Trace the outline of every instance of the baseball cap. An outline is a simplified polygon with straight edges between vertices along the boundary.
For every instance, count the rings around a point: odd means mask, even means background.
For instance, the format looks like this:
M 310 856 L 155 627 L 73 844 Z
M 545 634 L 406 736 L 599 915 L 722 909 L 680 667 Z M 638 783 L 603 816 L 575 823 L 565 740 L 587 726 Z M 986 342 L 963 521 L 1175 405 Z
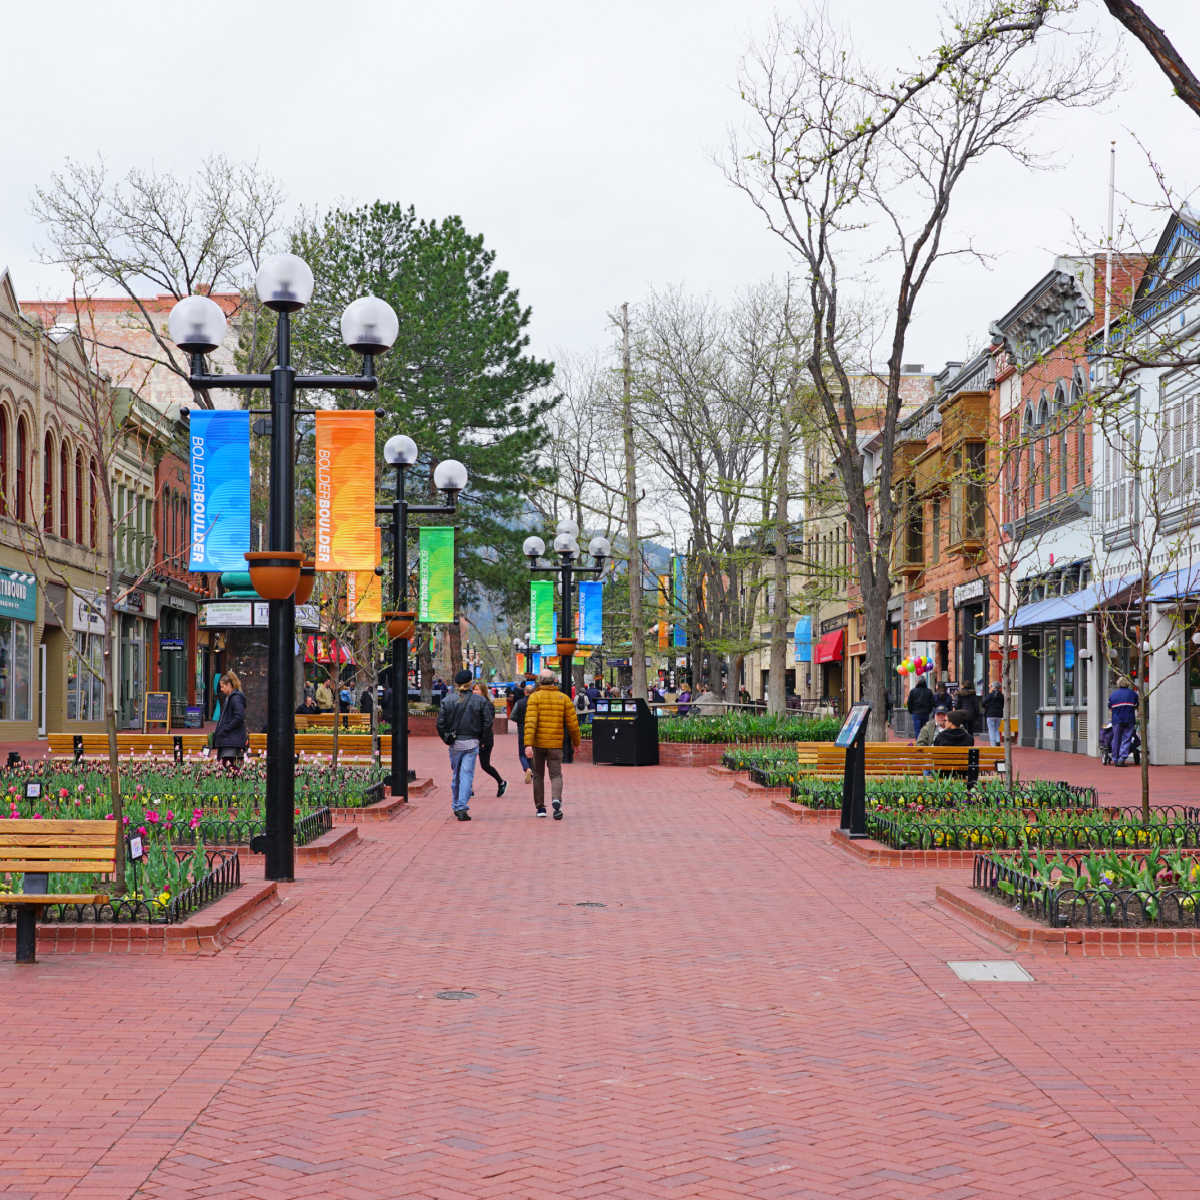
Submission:
M 456 686 L 461 686 L 472 682 L 474 677 L 472 671 L 464 668 L 455 675 L 454 680 Z

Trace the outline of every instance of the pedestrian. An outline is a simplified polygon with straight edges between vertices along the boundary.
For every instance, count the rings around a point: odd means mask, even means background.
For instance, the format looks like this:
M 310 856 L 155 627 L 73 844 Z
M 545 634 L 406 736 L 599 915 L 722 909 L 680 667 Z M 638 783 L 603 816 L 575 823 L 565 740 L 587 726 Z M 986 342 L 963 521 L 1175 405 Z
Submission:
M 1130 679 L 1126 676 L 1120 676 L 1117 682 L 1118 686 L 1109 696 L 1108 704 L 1112 717 L 1112 755 L 1114 763 L 1119 767 L 1124 765 L 1126 758 L 1131 754 L 1139 699 Z
M 295 712 L 299 715 L 314 715 L 318 711 L 315 698 L 311 693 L 306 692 L 302 702 Z
M 449 749 L 452 810 L 458 821 L 470 821 L 469 802 L 480 745 L 492 728 L 495 707 L 472 691 L 473 673 L 465 668 L 455 675 L 455 691 L 447 694 L 438 712 L 437 732 Z
M 316 706 L 319 712 L 326 713 L 332 712 L 334 707 L 334 700 L 332 691 L 327 681 L 323 680 L 315 688 L 315 696 Z
M 924 724 L 916 740 L 916 746 L 932 746 L 938 734 L 949 727 L 948 717 L 950 709 L 944 706 L 939 706 L 934 709 L 932 720 Z
M 717 715 L 723 714 L 725 710 L 725 705 L 717 695 L 710 688 L 706 688 L 696 700 L 693 706 L 696 714 L 700 716 Z
M 239 678 L 233 671 L 226 671 L 221 675 L 219 686 L 222 701 L 220 718 L 212 736 L 212 743 L 217 753 L 218 760 L 228 769 L 233 770 L 239 766 L 243 758 L 248 739 L 245 717 L 246 705 Z
M 940 706 L 945 706 L 948 712 L 954 708 L 945 680 L 936 684 L 934 691 L 934 699 L 935 707 Z
M 339 691 L 339 711 L 344 714 L 349 713 L 353 701 L 352 690 L 347 686 L 343 686 Z
M 678 694 L 672 686 L 668 685 L 667 689 L 663 694 L 663 699 L 665 710 L 668 715 L 676 715 L 678 711 Z
M 1001 681 L 994 681 L 983 703 L 983 714 L 986 721 L 990 744 L 999 747 L 1002 743 L 1001 728 L 1005 702 Z
M 918 677 L 916 683 L 910 691 L 907 702 L 907 709 L 913 720 L 913 738 L 919 737 L 922 727 L 929 718 L 935 706 L 933 694 L 926 683 L 924 677 Z
M 525 755 L 524 726 L 528 698 L 536 684 L 525 682 L 521 684 L 521 691 L 512 709 L 511 717 L 516 726 L 519 761 L 524 772 L 524 782 L 529 785 L 532 780 L 532 765 L 530 759 Z
M 678 695 L 677 704 L 678 715 L 682 716 L 686 716 L 690 710 L 691 706 L 691 692 L 686 684 Z
M 562 819 L 562 769 L 564 744 L 568 737 L 574 750 L 579 748 L 580 734 L 577 717 L 571 700 L 557 687 L 557 678 L 552 671 L 546 670 L 540 674 L 537 687 L 529 699 L 525 715 L 524 732 L 525 753 L 532 763 L 535 812 L 538 817 L 545 817 L 544 774 L 549 770 L 553 816 L 556 821 Z
M 957 699 L 957 709 L 965 713 L 967 718 L 967 728 L 972 734 L 981 733 L 983 729 L 980 700 L 971 683 L 967 681 L 959 691 Z
M 503 796 L 508 786 L 507 782 L 491 764 L 491 754 L 494 747 L 494 722 L 489 724 L 480 742 L 479 757 L 478 762 L 483 771 L 494 779 L 497 784 L 497 797 Z M 473 689 L 476 695 L 480 696 L 486 703 L 494 708 L 486 687 L 481 682 L 476 682 Z
M 965 746 L 969 747 L 974 745 L 974 738 L 967 726 L 967 718 L 965 713 L 960 710 L 952 710 L 947 715 L 948 726 L 937 734 L 933 741 L 933 746 Z
M 373 689 L 369 686 L 363 689 L 360 699 L 359 706 L 360 712 L 368 715 L 372 712 L 374 701 Z

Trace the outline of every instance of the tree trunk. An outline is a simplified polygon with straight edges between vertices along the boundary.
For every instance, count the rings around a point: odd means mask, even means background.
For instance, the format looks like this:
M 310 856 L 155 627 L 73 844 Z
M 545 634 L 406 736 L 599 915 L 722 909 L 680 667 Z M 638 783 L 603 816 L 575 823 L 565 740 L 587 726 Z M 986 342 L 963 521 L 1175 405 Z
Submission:
M 424 704 L 428 705 L 432 704 L 433 661 L 429 638 L 427 634 L 422 638 L 418 652 L 418 666 L 420 677 L 421 699 Z M 407 688 L 408 684 L 407 678 L 400 681 L 400 686 Z
M 622 427 L 625 474 L 626 530 L 629 558 L 629 601 L 630 605 L 632 690 L 634 697 L 645 699 L 647 695 L 645 662 L 646 650 L 642 607 L 642 559 L 638 529 L 638 502 L 633 417 L 632 410 L 628 304 L 623 302 L 621 311 L 623 392 L 622 397 Z
M 771 627 L 767 706 L 771 714 L 782 714 L 786 708 L 787 627 L 789 611 L 788 582 L 788 550 L 789 446 L 791 434 L 790 416 L 786 402 L 781 414 L 775 512 L 775 537 L 773 571 L 774 587 L 774 598 Z
M 464 664 L 461 623 L 456 614 L 456 619 L 448 626 L 447 636 L 450 670 L 452 674 L 457 674 Z M 446 680 L 448 685 L 454 681 L 451 678 Z

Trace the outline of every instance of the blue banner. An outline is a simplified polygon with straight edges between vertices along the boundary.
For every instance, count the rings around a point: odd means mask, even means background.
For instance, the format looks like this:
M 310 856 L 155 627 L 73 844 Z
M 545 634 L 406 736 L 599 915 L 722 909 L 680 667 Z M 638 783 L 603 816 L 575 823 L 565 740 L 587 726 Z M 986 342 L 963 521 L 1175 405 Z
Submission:
M 603 584 L 599 581 L 582 581 L 579 585 L 579 640 L 583 645 L 598 646 L 603 642 Z
M 673 562 L 673 581 L 674 599 L 673 606 L 676 612 L 683 612 L 687 610 L 684 570 L 684 561 L 682 557 L 676 556 Z M 687 647 L 686 626 L 681 623 L 674 624 L 673 640 L 674 646 L 681 649 Z
M 249 411 L 192 410 L 189 419 L 189 473 L 191 485 L 189 571 L 213 571 L 246 570 L 244 553 L 250 549 L 250 474 Z
M 552 614 L 552 641 L 544 644 L 540 647 L 542 656 L 545 658 L 554 657 L 557 653 L 557 639 L 559 635 L 558 620 L 558 611 L 554 610 Z
M 541 669 L 541 652 L 534 650 L 531 655 L 531 664 L 529 668 L 529 673 L 536 675 Z
M 812 649 L 811 645 L 812 639 L 812 616 L 799 616 L 797 620 L 794 635 L 795 646 L 794 657 L 794 662 L 811 662 Z

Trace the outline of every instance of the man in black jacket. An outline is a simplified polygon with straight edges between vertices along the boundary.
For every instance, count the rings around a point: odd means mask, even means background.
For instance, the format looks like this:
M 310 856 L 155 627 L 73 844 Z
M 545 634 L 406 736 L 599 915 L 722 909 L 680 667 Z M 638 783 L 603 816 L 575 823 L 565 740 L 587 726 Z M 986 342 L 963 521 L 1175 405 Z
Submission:
M 468 809 L 480 744 L 486 734 L 490 734 L 494 718 L 494 705 L 472 691 L 473 673 L 463 668 L 455 677 L 455 692 L 448 694 L 439 708 L 436 731 L 449 748 L 452 810 L 459 821 L 471 820 Z
M 934 697 L 923 677 L 918 677 L 917 682 L 911 690 L 907 702 L 907 708 L 913 720 L 913 735 L 914 739 L 919 736 L 922 727 L 929 718 L 934 707 Z
M 960 710 L 954 710 L 947 715 L 948 727 L 942 730 L 935 738 L 933 742 L 933 746 L 974 746 L 974 738 L 967 727 L 967 716 Z

